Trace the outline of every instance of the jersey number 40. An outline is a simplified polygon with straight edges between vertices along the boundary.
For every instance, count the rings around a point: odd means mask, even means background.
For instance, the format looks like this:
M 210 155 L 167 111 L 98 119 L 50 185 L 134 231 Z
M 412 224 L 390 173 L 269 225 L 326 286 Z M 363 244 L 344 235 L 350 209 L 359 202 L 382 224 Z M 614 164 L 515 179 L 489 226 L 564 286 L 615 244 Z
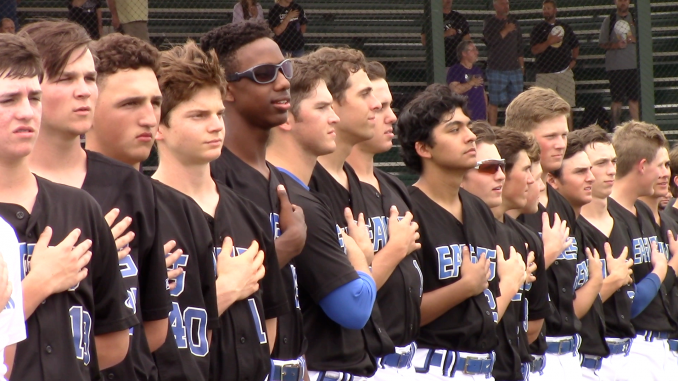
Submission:
M 201 357 L 206 356 L 209 351 L 209 346 L 207 336 L 207 312 L 203 309 L 188 307 L 182 313 L 177 302 L 172 302 L 173 308 L 169 315 L 169 321 L 178 347 L 183 349 L 188 348 L 193 355 Z

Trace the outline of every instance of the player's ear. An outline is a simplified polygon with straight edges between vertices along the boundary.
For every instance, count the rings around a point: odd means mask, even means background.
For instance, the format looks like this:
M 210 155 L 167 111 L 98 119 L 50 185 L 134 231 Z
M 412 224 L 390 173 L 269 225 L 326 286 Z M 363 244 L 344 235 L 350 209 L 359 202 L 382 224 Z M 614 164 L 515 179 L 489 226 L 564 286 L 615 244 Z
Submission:
M 421 158 L 425 158 L 430 159 L 431 157 L 430 149 L 431 147 L 424 142 L 418 141 L 420 142 L 416 142 L 414 147 L 416 152 Z
M 236 100 L 235 99 L 232 86 L 231 87 L 231 83 L 227 82 L 225 86 L 225 93 L 223 99 L 224 103 L 229 102 L 233 102 Z
M 636 164 L 636 168 L 637 170 L 641 175 L 644 174 L 646 168 L 648 164 L 648 163 L 647 159 L 643 158 Z
M 678 187 L 678 175 L 677 175 L 675 176 L 674 176 L 672 180 L 674 184 L 674 185 Z
M 158 129 L 156 133 L 155 139 L 156 141 L 160 141 L 164 140 L 164 131 L 166 131 L 168 127 L 168 126 L 163 123 L 160 123 Z
M 547 183 L 551 185 L 553 188 L 557 190 L 559 186 L 559 181 L 556 180 L 558 180 L 551 172 L 547 173 Z

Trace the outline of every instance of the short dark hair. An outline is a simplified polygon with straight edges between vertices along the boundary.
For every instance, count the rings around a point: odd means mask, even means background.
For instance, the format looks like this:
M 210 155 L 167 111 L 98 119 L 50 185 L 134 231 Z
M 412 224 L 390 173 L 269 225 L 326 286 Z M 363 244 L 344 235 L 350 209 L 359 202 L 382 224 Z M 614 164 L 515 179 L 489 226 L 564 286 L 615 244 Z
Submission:
M 295 74 L 290 81 L 290 87 L 291 107 L 290 111 L 295 118 L 299 121 L 299 111 L 300 103 L 309 96 L 309 95 L 318 85 L 323 79 L 319 72 L 313 69 L 313 63 L 304 57 L 293 59 L 294 71 Z
M 555 9 L 556 7 L 557 9 L 557 5 L 555 0 L 544 0 L 542 4 L 543 5 L 549 3 L 553 5 Z
M 205 54 L 194 42 L 189 40 L 186 44 L 177 46 L 168 51 L 164 51 L 161 56 L 158 83 L 163 96 L 163 101 L 161 107 L 161 123 L 169 127 L 169 117 L 172 110 L 181 103 L 187 101 L 200 90 L 211 87 L 218 89 L 223 97 L 225 90 L 225 78 L 216 54 L 213 50 Z
M 138 38 L 117 33 L 113 33 L 105 36 L 96 41 L 91 44 L 91 49 L 98 59 L 96 63 L 97 78 L 97 82 L 100 86 L 106 77 L 119 71 L 130 69 L 137 70 L 142 67 L 149 68 L 158 76 L 160 52 L 152 45 Z
M 68 21 L 40 21 L 26 25 L 19 33 L 19 35 L 30 38 L 34 42 L 37 47 L 41 57 L 44 70 L 49 78 L 57 78 L 61 75 L 67 64 L 72 53 L 81 48 L 88 48 L 91 41 L 91 39 L 87 31 L 81 25 Z
M 323 47 L 307 56 L 314 66 L 321 74 L 327 85 L 328 89 L 336 102 L 344 101 L 345 93 L 349 86 L 348 82 L 351 75 L 361 70 L 366 70 L 367 62 L 363 53 L 359 50 L 348 48 L 337 48 Z
M 421 173 L 423 168 L 421 157 L 416 153 L 415 144 L 421 142 L 429 146 L 434 146 L 432 132 L 446 114 L 461 111 L 468 115 L 467 98 L 454 93 L 448 86 L 441 84 L 431 84 L 408 103 L 400 114 L 397 126 L 399 139 L 401 144 L 401 155 L 406 166 L 417 173 Z
M 38 77 L 41 82 L 43 75 L 43 69 L 41 59 L 37 48 L 34 42 L 28 38 L 11 34 L 2 33 L 0 36 L 0 78 L 9 78 L 14 79 Z
M 456 52 L 458 60 L 461 61 L 464 52 L 468 49 L 469 45 L 473 44 L 473 41 L 469 40 L 462 40 L 457 47 Z
M 596 143 L 601 143 L 612 144 L 612 139 L 610 135 L 606 131 L 596 124 L 594 124 L 585 128 L 573 131 L 569 135 L 578 137 L 582 142 L 582 144 L 586 147 Z
M 226 76 L 233 74 L 237 71 L 237 67 L 236 52 L 242 47 L 259 39 L 272 37 L 272 33 L 266 22 L 259 22 L 249 21 L 241 23 L 224 25 L 211 30 L 200 39 L 201 48 L 204 52 L 208 52 L 213 49 L 216 53 L 219 59 L 220 64 L 224 69 Z
M 563 161 L 568 159 L 572 157 L 576 154 L 580 152 L 585 152 L 586 146 L 580 136 L 574 135 L 570 132 L 567 137 L 567 146 L 563 157 Z M 552 175 L 557 178 L 561 178 L 562 174 L 562 165 L 561 167 L 551 172 Z
M 505 160 L 506 168 L 505 170 L 507 175 L 510 173 L 518 158 L 519 153 L 524 150 L 529 158 L 530 156 L 528 151 L 532 146 L 527 134 L 512 129 L 493 127 L 493 130 L 496 136 L 496 140 L 495 145 L 501 157 Z M 533 161 L 531 157 L 529 161 Z
M 386 80 L 386 70 L 384 66 L 380 62 L 376 61 L 371 61 L 367 63 L 366 70 L 369 80 L 373 81 L 381 79 Z
M 496 140 L 496 136 L 491 126 L 488 122 L 480 120 L 472 122 L 469 127 L 476 137 L 475 141 L 476 145 L 481 143 L 490 144 L 495 144 Z

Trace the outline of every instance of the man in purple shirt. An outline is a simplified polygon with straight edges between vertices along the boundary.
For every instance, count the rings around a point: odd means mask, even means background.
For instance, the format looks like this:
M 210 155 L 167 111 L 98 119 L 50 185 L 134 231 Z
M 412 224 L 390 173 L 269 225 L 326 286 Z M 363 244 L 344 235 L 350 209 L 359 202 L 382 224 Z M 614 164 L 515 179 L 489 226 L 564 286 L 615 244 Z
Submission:
M 473 42 L 469 40 L 462 40 L 457 47 L 457 54 L 460 62 L 452 66 L 447 73 L 447 85 L 456 93 L 467 97 L 471 120 L 487 120 L 487 100 L 484 88 L 483 72 L 481 68 L 474 66 L 478 59 L 478 50 Z

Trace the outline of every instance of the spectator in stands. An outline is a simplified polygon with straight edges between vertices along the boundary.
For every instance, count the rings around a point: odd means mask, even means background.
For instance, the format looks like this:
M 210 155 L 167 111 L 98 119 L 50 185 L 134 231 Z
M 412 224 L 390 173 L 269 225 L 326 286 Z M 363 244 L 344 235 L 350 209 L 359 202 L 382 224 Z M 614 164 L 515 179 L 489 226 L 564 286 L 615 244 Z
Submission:
M 265 21 L 263 13 L 263 9 L 261 5 L 258 0 L 241 0 L 236 3 L 233 9 L 233 18 L 232 22 L 237 23 L 249 20 L 253 20 L 259 22 Z
M 282 52 L 285 57 L 301 57 L 304 53 L 304 35 L 306 31 L 308 21 L 302 7 L 292 0 L 275 0 L 275 4 L 270 8 L 268 16 L 268 22 L 275 35 L 274 39 L 278 44 Z
M 488 120 L 491 125 L 497 125 L 498 106 L 506 105 L 523 91 L 524 61 L 524 49 L 521 29 L 516 18 L 509 14 L 509 0 L 493 0 L 496 14 L 485 19 L 483 33 L 487 48 L 487 69 L 486 73 L 488 84 L 489 97 Z
M 102 11 L 102 0 L 73 0 L 69 3 L 68 10 L 69 10 L 68 19 L 81 25 L 88 33 L 93 40 L 99 39 L 103 34 Z
M 148 30 L 148 0 L 107 0 L 112 20 L 113 27 L 117 29 L 121 29 L 122 33 L 150 42 Z
M 9 18 L 4 18 L 1 20 L 0 29 L 0 33 L 4 33 L 15 34 L 16 30 L 15 29 L 15 25 L 13 20 Z
M 0 19 L 8 18 L 13 21 L 16 30 L 19 26 L 18 22 L 17 13 L 17 0 L 0 0 Z
M 637 35 L 635 18 L 629 10 L 630 0 L 615 0 L 616 10 L 609 16 L 604 19 L 600 30 L 599 41 L 600 47 L 606 50 L 605 67 L 609 77 L 612 102 L 611 110 L 613 123 L 615 127 L 621 123 L 621 110 L 623 100 L 628 99 L 629 112 L 632 120 L 639 120 L 639 75 L 637 63 L 636 40 Z
M 471 40 L 469 25 L 467 21 L 459 12 L 452 10 L 453 0 L 443 0 L 444 41 L 445 51 L 445 65 L 448 70 L 452 66 L 460 62 L 457 56 L 457 47 L 462 40 Z M 426 45 L 426 36 L 425 32 L 426 24 L 424 24 L 422 28 L 421 41 L 423 45 Z
M 543 12 L 544 20 L 534 26 L 530 35 L 531 52 L 535 55 L 537 71 L 535 86 L 552 89 L 568 102 L 571 108 L 575 106 L 575 83 L 572 70 L 579 54 L 579 42 L 577 37 L 570 26 L 556 19 L 557 8 L 555 0 L 543 0 Z M 572 111 L 568 121 L 570 129 L 572 129 Z
M 468 40 L 462 40 L 457 47 L 457 54 L 459 62 L 451 67 L 448 71 L 447 76 L 447 82 L 449 87 L 458 94 L 466 96 L 468 100 L 467 106 L 470 112 L 471 121 L 487 119 L 487 98 L 485 94 L 483 83 L 483 73 L 482 69 L 473 65 L 477 62 L 479 53 L 477 48 L 473 42 Z

